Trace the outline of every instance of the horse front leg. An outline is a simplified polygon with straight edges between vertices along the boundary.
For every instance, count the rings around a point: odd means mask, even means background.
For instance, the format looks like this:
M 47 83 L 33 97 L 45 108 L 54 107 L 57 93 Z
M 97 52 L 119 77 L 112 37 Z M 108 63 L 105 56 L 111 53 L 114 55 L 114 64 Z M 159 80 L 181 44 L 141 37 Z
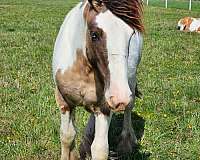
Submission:
M 124 113 L 123 128 L 119 139 L 120 139 L 119 143 L 118 144 L 117 150 L 122 153 L 129 153 L 134 152 L 135 148 L 136 150 L 137 144 L 137 139 L 135 135 L 134 130 L 132 126 L 132 122 L 131 117 L 132 107 L 128 106 L 125 111 Z M 132 105 L 131 103 L 130 105 Z
M 126 108 L 124 112 L 123 128 L 119 139 L 120 139 L 119 143 L 117 148 L 118 152 L 125 153 L 130 153 L 135 151 L 137 147 L 137 138 L 136 138 L 134 130 L 132 126 L 132 121 L 131 116 L 132 110 L 134 106 L 135 102 L 135 95 L 137 90 L 136 85 L 136 80 L 135 73 L 130 80 L 129 78 L 129 85 L 131 89 L 132 93 L 132 100 Z
M 61 113 L 61 124 L 60 131 L 61 147 L 61 160 L 76 160 L 77 158 L 77 156 L 74 150 L 74 141 L 76 133 L 75 128 L 73 124 L 73 120 L 72 114 L 68 111 L 64 112 L 66 113 Z
M 75 145 L 75 137 L 76 133 L 74 125 L 74 111 L 71 110 L 71 109 L 58 90 L 56 90 L 56 100 L 58 105 L 59 105 L 61 112 L 61 123 L 60 130 L 61 148 L 61 160 L 77 160 L 78 158 L 76 154 L 74 149 Z
M 92 160 L 107 160 L 108 158 L 109 152 L 108 137 L 108 133 L 111 119 L 112 115 L 111 111 L 109 116 L 105 115 L 102 113 L 96 113 L 95 116 L 95 136 L 92 144 L 91 147 Z

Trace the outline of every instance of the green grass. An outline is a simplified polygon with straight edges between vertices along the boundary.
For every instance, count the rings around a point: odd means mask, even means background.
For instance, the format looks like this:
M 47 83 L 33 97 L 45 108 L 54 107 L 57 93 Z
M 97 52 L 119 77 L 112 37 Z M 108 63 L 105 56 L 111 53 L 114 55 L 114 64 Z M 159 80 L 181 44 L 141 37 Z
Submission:
M 23 159 L 59 159 L 60 153 L 59 130 L 59 109 L 56 105 L 54 98 L 54 87 L 51 72 L 51 66 L 52 52 L 55 39 L 60 26 L 66 14 L 76 1 L 58 0 L 60 1 L 47 0 L 43 1 L 35 0 L 30 1 L 26 0 L 17 1 L 11 0 L 1 0 L 0 5 L 0 75 L 0 92 L 1 96 L 0 119 L 0 159 L 4 160 Z M 145 8 L 144 22 L 146 27 L 146 32 L 144 39 L 143 57 L 138 72 L 139 87 L 143 93 L 143 99 L 137 100 L 135 109 L 136 113 L 145 119 L 145 135 L 141 143 L 141 152 L 151 152 L 149 159 L 154 160 L 195 160 L 200 159 L 200 71 L 200 35 L 193 33 L 185 33 L 179 32 L 175 29 L 177 22 L 181 17 L 189 15 L 199 17 L 199 11 L 188 12 L 187 10 L 171 9 L 166 9 L 153 7 Z M 80 136 L 87 120 L 88 114 L 82 109 L 78 109 L 76 121 L 78 122 L 78 142 L 80 142 Z
M 168 8 L 172 8 L 183 9 L 188 10 L 189 8 L 189 0 L 168 0 Z M 149 5 L 152 6 L 161 7 L 165 7 L 165 0 L 149 0 Z M 192 11 L 200 11 L 200 1 L 196 0 L 197 1 L 192 0 Z M 144 0 L 145 5 L 146 3 L 146 1 L 148 0 Z

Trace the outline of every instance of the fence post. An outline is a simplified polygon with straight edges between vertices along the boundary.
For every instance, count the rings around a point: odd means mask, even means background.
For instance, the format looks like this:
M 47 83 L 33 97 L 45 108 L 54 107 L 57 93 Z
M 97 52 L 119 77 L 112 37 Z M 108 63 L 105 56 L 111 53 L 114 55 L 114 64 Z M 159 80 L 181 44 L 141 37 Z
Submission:
M 148 0 L 146 1 L 147 5 L 147 7 L 149 3 Z
M 169 1 L 165 0 L 165 8 L 168 8 L 168 2 Z
M 192 4 L 192 0 L 190 0 L 189 3 L 189 10 L 191 11 Z

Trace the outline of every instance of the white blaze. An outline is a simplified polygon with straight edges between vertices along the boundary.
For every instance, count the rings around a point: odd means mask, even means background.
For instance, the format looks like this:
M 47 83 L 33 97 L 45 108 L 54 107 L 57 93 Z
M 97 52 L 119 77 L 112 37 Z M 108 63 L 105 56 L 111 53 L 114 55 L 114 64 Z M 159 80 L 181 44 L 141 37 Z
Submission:
M 102 29 L 106 34 L 107 48 L 108 52 L 108 56 L 110 75 L 110 86 L 108 90 L 106 92 L 106 99 L 107 99 L 112 96 L 116 96 L 121 99 L 125 98 L 130 97 L 131 93 L 130 89 L 128 85 L 127 65 L 128 47 L 129 40 L 134 30 L 119 18 L 114 15 L 108 10 L 107 11 L 98 15 L 97 14 L 96 20 L 97 26 Z

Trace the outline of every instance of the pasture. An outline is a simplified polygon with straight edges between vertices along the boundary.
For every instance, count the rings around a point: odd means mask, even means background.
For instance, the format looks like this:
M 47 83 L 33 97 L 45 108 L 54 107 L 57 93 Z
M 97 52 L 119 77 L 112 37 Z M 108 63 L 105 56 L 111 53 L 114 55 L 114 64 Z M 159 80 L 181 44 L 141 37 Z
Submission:
M 22 160 L 39 159 L 59 159 L 60 155 L 60 143 L 59 136 L 60 112 L 55 102 L 54 95 L 54 87 L 51 72 L 51 62 L 54 43 L 57 33 L 66 13 L 73 7 L 78 0 L 46 0 L 42 1 L 38 0 L 0 0 L 0 72 L 1 76 L 0 81 L 1 86 L 0 91 L 1 96 L 0 105 L 0 159 L 5 160 L 24 159 Z M 144 21 L 146 28 L 146 32 L 144 36 L 144 42 L 142 62 L 139 67 L 138 76 L 139 87 L 143 94 L 142 99 L 137 99 L 134 112 L 145 120 L 145 128 L 144 136 L 140 143 L 140 149 L 138 154 L 129 159 L 147 159 L 146 154 L 150 160 L 195 160 L 200 159 L 200 34 L 180 32 L 176 30 L 177 21 L 184 16 L 189 16 L 200 17 L 199 11 L 191 11 L 176 9 L 167 9 L 149 6 L 144 8 Z M 84 126 L 87 123 L 88 113 L 81 108 L 77 110 L 78 142 L 79 144 Z

